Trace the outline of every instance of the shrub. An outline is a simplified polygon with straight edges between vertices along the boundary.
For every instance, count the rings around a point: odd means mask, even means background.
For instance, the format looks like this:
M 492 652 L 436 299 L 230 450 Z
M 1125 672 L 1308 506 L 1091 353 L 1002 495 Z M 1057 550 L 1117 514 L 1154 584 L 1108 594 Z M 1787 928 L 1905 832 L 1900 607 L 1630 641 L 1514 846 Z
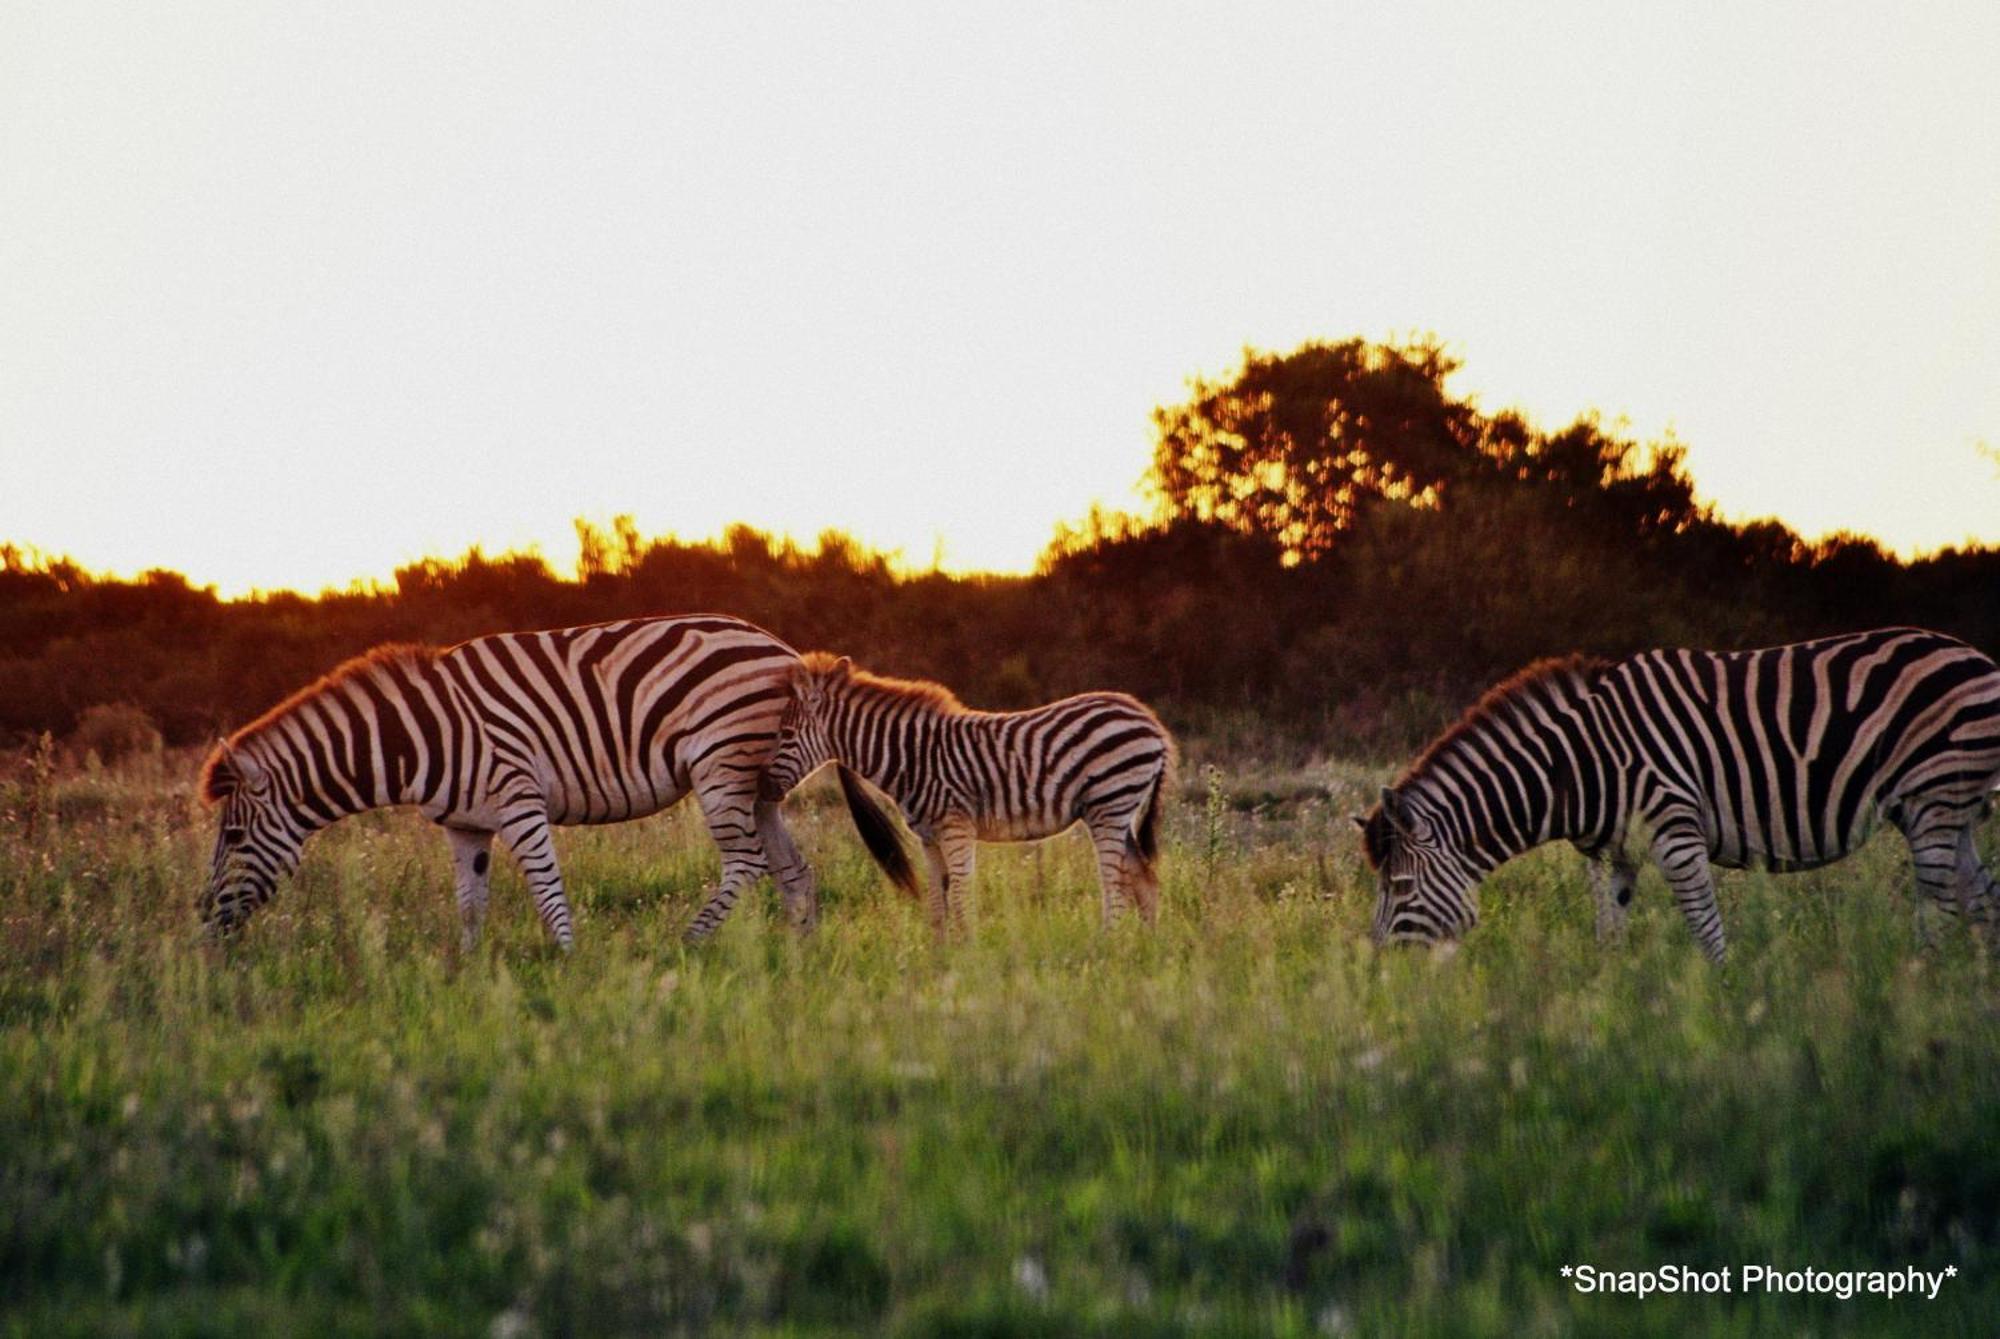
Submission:
M 102 763 L 112 764 L 131 756 L 157 754 L 164 746 L 161 733 L 145 710 L 130 703 L 110 703 L 90 706 L 82 714 L 69 742 L 80 757 L 95 754 Z

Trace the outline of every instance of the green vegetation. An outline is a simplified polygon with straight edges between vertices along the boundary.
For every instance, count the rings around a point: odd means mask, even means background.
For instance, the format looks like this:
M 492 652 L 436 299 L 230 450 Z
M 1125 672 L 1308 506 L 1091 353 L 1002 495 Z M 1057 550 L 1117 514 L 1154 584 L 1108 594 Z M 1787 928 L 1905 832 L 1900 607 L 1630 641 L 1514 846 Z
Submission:
M 944 1334 L 1988 1334 L 2000 1308 L 2000 981 L 1956 925 L 1920 921 L 1894 838 L 1820 875 L 1723 877 L 1733 962 L 1708 968 L 1649 873 L 1626 944 L 1600 951 L 1577 857 L 1551 850 L 1509 866 L 1487 890 L 1485 924 L 1457 954 L 1374 953 L 1363 943 L 1372 893 L 1345 826 L 1377 772 L 1343 766 L 1209 773 L 1195 749 L 1168 832 L 1162 924 L 1100 931 L 1086 844 L 984 850 L 974 941 L 934 950 L 916 910 L 882 887 L 821 785 L 794 801 L 802 844 L 824 880 L 825 922 L 804 942 L 783 931 L 768 889 L 701 952 L 676 942 L 716 858 L 692 813 L 560 837 L 580 921 L 574 958 L 549 953 L 511 870 L 498 881 L 489 943 L 461 959 L 442 842 L 411 815 L 365 816 L 314 839 L 302 874 L 227 952 L 195 945 L 190 907 L 212 836 L 189 791 L 190 756 L 141 753 L 117 770 L 23 764 L 0 781 L 0 1334 L 392 1332 L 485 1335 L 699 1332 Z M 1557 1274 L 1563 1264 L 1959 1269 L 1937 1300 L 1580 1297 Z

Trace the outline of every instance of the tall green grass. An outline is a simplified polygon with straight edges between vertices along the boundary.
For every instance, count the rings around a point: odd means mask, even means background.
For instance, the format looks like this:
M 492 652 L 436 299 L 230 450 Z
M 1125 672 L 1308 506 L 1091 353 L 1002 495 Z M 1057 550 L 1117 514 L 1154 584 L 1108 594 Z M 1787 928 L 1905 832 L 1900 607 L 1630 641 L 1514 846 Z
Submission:
M 570 959 L 550 954 L 512 871 L 497 881 L 487 944 L 461 956 L 442 841 L 410 815 L 364 816 L 315 839 L 301 874 L 226 952 L 196 946 L 190 910 L 212 837 L 178 767 L 16 783 L 0 852 L 0 1333 L 695 1333 L 706 1332 L 953 1334 L 1992 1334 L 2000 1290 L 2000 980 L 1956 925 L 1918 922 L 1902 850 L 1890 840 L 1816 876 L 1724 878 L 1732 962 L 1709 968 L 1649 874 L 1626 944 L 1599 948 L 1578 858 L 1550 850 L 1511 865 L 1486 890 L 1486 922 L 1457 954 L 1375 953 L 1364 945 L 1371 894 L 1340 807 L 1283 780 L 1191 777 L 1170 825 L 1160 926 L 1098 929 L 1094 872 L 1083 841 L 983 850 L 974 939 L 937 950 L 914 907 L 885 890 L 823 793 L 793 802 L 802 843 L 823 880 L 824 923 L 808 940 L 787 933 L 767 887 L 702 951 L 677 942 L 717 861 L 693 813 L 560 837 L 580 931 Z M 1557 1274 L 1563 1264 L 1959 1269 L 1937 1300 L 1582 1297 Z M 1308 778 L 1364 793 L 1363 768 Z

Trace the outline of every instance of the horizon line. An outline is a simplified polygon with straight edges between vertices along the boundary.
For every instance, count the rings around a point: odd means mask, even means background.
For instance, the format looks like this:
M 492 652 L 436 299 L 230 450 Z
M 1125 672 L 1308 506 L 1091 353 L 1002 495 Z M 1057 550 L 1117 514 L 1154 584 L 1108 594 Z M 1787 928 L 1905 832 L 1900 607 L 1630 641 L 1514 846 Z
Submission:
M 608 540 L 618 539 L 617 523 L 631 519 L 622 512 L 606 525 L 582 516 L 570 519 L 577 536 L 577 555 L 566 562 L 551 559 L 540 540 L 492 549 L 477 540 L 455 554 L 428 552 L 396 561 L 385 570 L 355 574 L 342 583 L 326 583 L 311 591 L 296 585 L 228 584 L 219 580 L 207 580 L 165 563 L 130 568 L 96 567 L 68 552 L 54 552 L 30 541 L 0 537 L 0 553 L 29 570 L 49 571 L 67 566 L 91 582 L 139 584 L 149 575 L 162 574 L 226 603 L 250 602 L 288 595 L 311 601 L 340 596 L 394 594 L 396 573 L 430 563 L 459 567 L 475 556 L 490 563 L 532 558 L 557 581 L 582 584 L 582 533 L 586 527 Z M 1161 525 L 1168 519 L 1115 508 L 1094 508 L 1075 523 L 1057 520 L 1048 541 L 1029 563 L 1014 567 L 949 562 L 941 536 L 927 565 L 911 562 L 904 547 L 877 547 L 853 533 L 829 525 L 808 541 L 785 528 L 764 529 L 749 521 L 729 521 L 708 534 L 691 536 L 675 529 L 636 536 L 642 548 L 663 545 L 726 551 L 732 531 L 748 531 L 776 555 L 822 556 L 833 543 L 846 544 L 862 560 L 879 560 L 897 581 L 940 575 L 952 580 L 1032 577 L 1061 538 L 1094 517 L 1141 521 L 1146 529 Z M 1737 530 L 1768 523 L 1783 527 L 1807 550 L 1823 549 L 1841 540 L 1866 542 L 1900 565 L 1908 566 L 1951 553 L 2000 551 L 2000 541 L 1971 536 L 1931 546 L 1896 547 L 1867 532 L 1839 528 L 1809 537 L 1775 515 L 1733 518 L 1712 507 L 1714 519 Z

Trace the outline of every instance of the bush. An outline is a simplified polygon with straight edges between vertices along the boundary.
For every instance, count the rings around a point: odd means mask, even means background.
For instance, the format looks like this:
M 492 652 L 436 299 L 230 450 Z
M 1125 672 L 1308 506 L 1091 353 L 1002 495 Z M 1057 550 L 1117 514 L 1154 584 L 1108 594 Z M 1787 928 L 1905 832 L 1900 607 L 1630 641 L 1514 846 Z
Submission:
M 79 758 L 93 754 L 104 764 L 113 764 L 131 756 L 158 754 L 164 745 L 161 732 L 145 710 L 131 703 L 111 703 L 91 706 L 83 712 L 69 742 Z

